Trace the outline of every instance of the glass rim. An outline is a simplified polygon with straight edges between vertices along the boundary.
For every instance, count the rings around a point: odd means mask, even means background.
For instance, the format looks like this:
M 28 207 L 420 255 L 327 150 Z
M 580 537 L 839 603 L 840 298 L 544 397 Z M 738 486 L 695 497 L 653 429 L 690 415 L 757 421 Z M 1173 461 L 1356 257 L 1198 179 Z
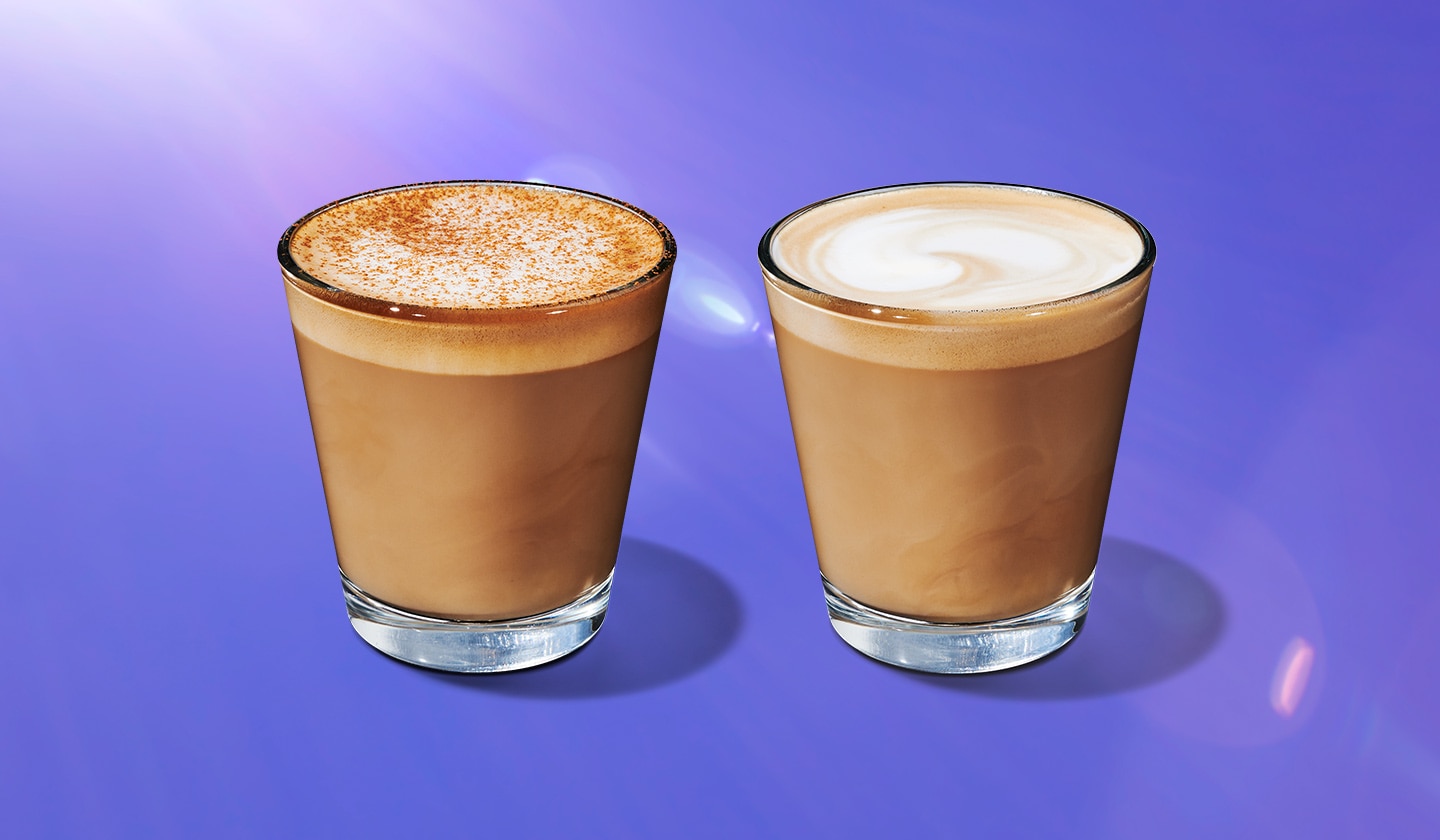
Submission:
M 567 186 L 527 181 L 492 179 L 463 179 L 416 182 L 365 191 L 332 201 L 304 215 L 285 230 L 277 245 L 277 255 L 282 269 L 289 278 L 304 284 L 306 293 L 351 310 L 406 321 L 417 318 L 433 322 L 465 323 L 530 315 L 553 315 L 577 307 L 587 307 L 630 292 L 655 281 L 672 268 L 677 256 L 676 242 L 668 228 L 654 216 L 631 204 L 596 192 Z M 655 264 L 638 277 L 605 291 L 568 300 L 536 305 L 501 307 L 437 307 L 387 300 L 344 289 L 319 279 L 301 267 L 290 252 L 291 239 L 308 222 L 340 206 L 386 194 L 433 187 L 463 187 L 467 186 L 505 186 L 565 193 L 592 198 L 633 213 L 652 227 L 662 238 L 662 254 Z
M 1105 295 L 1144 275 L 1153 267 L 1156 251 L 1154 239 L 1146 227 L 1128 214 L 1112 206 L 1088 197 L 1059 190 L 1012 183 L 973 181 L 928 181 L 897 184 L 856 190 L 828 197 L 811 203 L 787 215 L 770 227 L 761 238 L 758 248 L 759 261 L 766 274 L 791 288 L 782 291 L 799 291 L 798 300 L 819 303 L 829 310 L 870 320 L 912 323 L 940 320 L 960 320 L 997 314 L 1016 314 L 1070 305 Z M 1111 213 L 1129 225 L 1142 240 L 1142 253 L 1136 264 L 1118 278 L 1094 289 L 1052 300 L 1011 306 L 962 309 L 933 309 L 890 306 L 857 300 L 813 288 L 780 268 L 772 253 L 775 239 L 787 225 L 809 212 L 823 206 L 854 197 L 925 187 L 975 187 L 1011 190 L 1077 200 Z

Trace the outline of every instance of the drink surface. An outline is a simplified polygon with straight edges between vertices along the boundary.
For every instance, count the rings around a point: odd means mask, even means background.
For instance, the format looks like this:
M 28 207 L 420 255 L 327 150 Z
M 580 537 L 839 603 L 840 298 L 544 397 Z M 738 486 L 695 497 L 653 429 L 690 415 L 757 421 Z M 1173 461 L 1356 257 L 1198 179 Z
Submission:
M 492 182 L 423 185 L 374 193 L 333 205 L 303 222 L 289 237 L 289 255 L 300 269 L 326 285 L 370 298 L 406 305 L 455 309 L 500 309 L 553 306 L 591 298 L 634 282 L 658 265 L 665 251 L 665 238 L 648 219 L 621 205 L 596 196 L 537 185 Z
M 615 355 L 646 341 L 657 329 L 675 253 L 674 240 L 661 223 L 636 209 L 603 197 L 548 185 L 506 182 L 447 182 L 399 187 L 360 195 L 326 206 L 297 222 L 280 241 L 280 256 L 294 328 L 312 340 L 341 354 L 385 366 L 428 373 L 470 375 L 518 374 L 580 366 Z
M 776 229 L 770 251 L 779 269 L 808 287 L 840 298 L 882 306 L 939 311 L 998 309 L 1056 301 L 1093 291 L 1125 276 L 1142 258 L 1145 241 L 1122 216 L 1095 203 L 1057 193 L 1003 185 L 937 184 L 878 190 L 837 198 L 802 212 Z

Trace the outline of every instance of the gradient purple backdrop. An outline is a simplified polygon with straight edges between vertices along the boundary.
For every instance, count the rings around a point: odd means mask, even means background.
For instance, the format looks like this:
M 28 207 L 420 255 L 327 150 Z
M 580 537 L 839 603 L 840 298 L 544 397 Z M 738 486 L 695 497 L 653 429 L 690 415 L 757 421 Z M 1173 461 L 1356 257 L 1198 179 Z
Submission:
M 0 288 L 8 318 L 0 332 L 0 675 L 0 833 L 10 837 L 420 836 L 791 837 L 823 836 L 1418 837 L 1440 835 L 1440 480 L 1436 246 L 1440 239 L 1440 14 L 1423 3 L 730 3 L 64 2 L 8 4 L 0 28 Z M 531 177 L 603 191 L 642 206 L 672 226 L 681 251 L 635 478 L 611 617 L 591 647 L 547 669 L 493 678 L 459 678 L 402 666 L 365 647 L 346 621 L 273 244 L 287 223 L 337 196 L 412 180 Z M 1129 211 L 1151 228 L 1160 248 L 1089 626 L 1071 649 L 1037 666 L 983 678 L 930 678 L 880 666 L 845 648 L 827 625 L 754 251 L 760 233 L 783 214 L 826 195 L 882 184 L 941 178 L 1031 183 L 1089 195 Z

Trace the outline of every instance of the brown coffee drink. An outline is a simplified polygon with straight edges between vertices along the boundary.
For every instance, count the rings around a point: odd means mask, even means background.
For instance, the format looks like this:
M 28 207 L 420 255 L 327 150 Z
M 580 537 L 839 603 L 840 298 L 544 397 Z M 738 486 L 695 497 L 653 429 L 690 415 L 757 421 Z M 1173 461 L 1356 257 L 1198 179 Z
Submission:
M 792 215 L 769 232 L 760 246 L 782 371 L 820 566 L 827 581 L 861 609 L 935 624 L 982 624 L 1042 610 L 1085 585 L 1094 571 L 1153 256 L 1153 244 L 1145 230 L 1116 210 L 1066 194 L 1005 185 L 924 183 L 833 198 Z
M 563 607 L 608 579 L 613 570 L 675 248 L 666 227 L 633 207 L 592 194 L 543 185 L 500 182 L 452 182 L 409 186 L 360 195 L 322 208 L 294 225 L 279 245 L 290 308 L 340 568 L 354 586 L 383 605 L 422 617 L 474 623 L 526 617 Z

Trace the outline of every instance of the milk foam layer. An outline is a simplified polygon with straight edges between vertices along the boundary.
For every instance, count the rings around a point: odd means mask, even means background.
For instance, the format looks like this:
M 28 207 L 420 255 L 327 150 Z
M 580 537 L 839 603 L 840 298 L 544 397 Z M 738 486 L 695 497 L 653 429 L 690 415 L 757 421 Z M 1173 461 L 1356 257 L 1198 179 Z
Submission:
M 426 185 L 369 195 L 328 208 L 300 226 L 291 237 L 288 251 L 300 269 L 326 284 L 358 295 L 403 305 L 456 309 L 498 309 L 553 306 L 583 300 L 629 284 L 655 268 L 665 254 L 664 236 L 646 218 L 622 206 L 587 195 L 530 184 L 461 183 Z
M 1140 262 L 1145 246 L 1140 234 L 1120 216 L 1097 205 L 1064 195 L 1012 187 L 981 185 L 925 185 L 870 192 L 834 200 L 801 214 L 777 230 L 771 248 L 777 266 L 802 284 L 837 297 L 880 306 L 939 311 L 999 309 L 1056 301 L 1098 289 L 1126 275 Z

